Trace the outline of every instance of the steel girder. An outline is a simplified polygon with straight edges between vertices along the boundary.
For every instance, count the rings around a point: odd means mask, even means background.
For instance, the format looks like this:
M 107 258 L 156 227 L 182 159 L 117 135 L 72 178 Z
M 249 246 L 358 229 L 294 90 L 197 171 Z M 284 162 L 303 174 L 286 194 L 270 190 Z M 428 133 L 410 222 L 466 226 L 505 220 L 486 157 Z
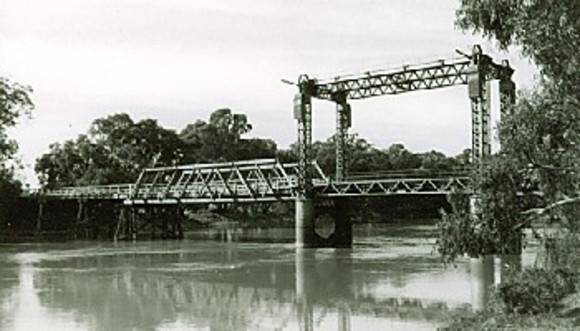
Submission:
M 470 179 L 467 175 L 459 177 L 444 177 L 422 178 L 396 178 L 365 180 L 349 180 L 338 182 L 330 182 L 326 185 L 317 188 L 321 196 L 326 197 L 353 197 L 376 196 L 406 195 L 439 194 L 448 194 L 454 192 L 465 192 L 468 190 Z
M 419 90 L 426 90 L 467 84 L 469 70 L 472 63 L 470 59 L 463 57 L 446 60 L 440 60 L 430 63 L 414 66 L 404 66 L 395 70 L 369 72 L 357 75 L 348 76 L 344 78 L 338 77 L 336 79 L 323 81 L 313 80 L 314 88 L 312 96 L 320 99 L 333 100 L 335 95 L 339 93 L 345 93 L 347 98 L 353 100 L 392 94 L 397 94 Z M 505 68 L 501 65 L 493 63 L 487 55 L 481 55 L 487 59 L 488 73 L 488 79 L 499 79 L 504 76 Z

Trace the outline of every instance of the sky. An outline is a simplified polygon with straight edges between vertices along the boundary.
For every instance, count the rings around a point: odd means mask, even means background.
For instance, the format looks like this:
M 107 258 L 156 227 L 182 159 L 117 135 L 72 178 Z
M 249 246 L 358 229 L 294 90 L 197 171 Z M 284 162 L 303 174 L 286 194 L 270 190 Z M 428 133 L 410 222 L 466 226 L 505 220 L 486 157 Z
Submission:
M 33 186 L 38 185 L 33 169 L 35 159 L 47 151 L 49 144 L 73 138 L 87 130 L 94 119 L 125 111 L 136 120 L 155 117 L 161 125 L 178 131 L 197 119 L 207 119 L 212 111 L 224 107 L 247 114 L 254 128 L 250 136 L 274 139 L 282 149 L 296 140 L 296 124 L 292 116 L 292 103 L 295 87 L 283 84 L 280 79 L 295 81 L 300 74 L 321 78 L 458 56 L 455 49 L 469 51 L 473 44 L 481 44 L 485 52 L 498 60 L 508 59 L 515 69 L 514 79 L 518 87 L 531 87 L 536 69 L 515 50 L 506 53 L 498 51 L 490 41 L 455 29 L 453 20 L 460 1 L 454 0 L 197 0 L 0 0 L 0 75 L 31 86 L 34 90 L 32 97 L 36 107 L 31 118 L 22 120 L 10 133 L 20 143 L 20 156 L 25 167 L 21 178 Z M 352 130 L 379 148 L 385 148 L 394 143 L 401 143 L 413 151 L 439 150 L 448 154 L 457 154 L 470 146 L 470 115 L 466 87 L 458 87 L 381 97 L 353 102 Z M 335 123 L 335 105 L 326 101 L 314 101 L 314 139 L 325 139 L 333 134 Z

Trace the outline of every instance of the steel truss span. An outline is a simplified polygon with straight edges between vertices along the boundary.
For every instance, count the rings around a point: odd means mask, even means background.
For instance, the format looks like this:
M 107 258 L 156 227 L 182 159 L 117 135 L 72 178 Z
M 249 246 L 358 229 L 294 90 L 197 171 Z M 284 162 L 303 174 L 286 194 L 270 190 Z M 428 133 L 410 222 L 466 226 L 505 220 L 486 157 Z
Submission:
M 143 171 L 136 183 L 126 184 L 77 187 L 67 187 L 38 193 L 43 199 L 119 200 L 128 205 L 163 204 L 247 203 L 295 200 L 300 191 L 298 179 L 299 165 L 295 163 L 283 164 L 273 159 L 236 162 L 209 164 L 196 164 L 171 167 L 148 168 Z M 310 167 L 313 174 L 312 186 L 316 196 L 321 198 L 365 196 L 380 196 L 424 194 L 446 194 L 456 191 L 463 192 L 468 190 L 469 177 L 463 169 L 447 172 L 421 171 L 405 172 L 398 171 L 361 174 L 340 180 L 334 180 L 327 177 L 315 161 Z

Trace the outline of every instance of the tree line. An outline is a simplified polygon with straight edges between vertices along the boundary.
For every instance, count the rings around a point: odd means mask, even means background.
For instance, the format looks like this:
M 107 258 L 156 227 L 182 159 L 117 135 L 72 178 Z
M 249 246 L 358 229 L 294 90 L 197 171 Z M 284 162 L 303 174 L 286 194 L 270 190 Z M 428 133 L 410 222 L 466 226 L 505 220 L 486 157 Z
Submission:
M 247 138 L 243 137 L 252 130 L 252 126 L 245 114 L 234 113 L 230 109 L 224 108 L 212 112 L 207 121 L 199 119 L 185 126 L 180 132 L 162 127 L 155 119 L 134 120 L 126 113 L 113 114 L 93 121 L 88 132 L 79 135 L 76 139 L 50 145 L 49 151 L 38 158 L 34 166 L 43 187 L 48 189 L 65 186 L 77 186 L 134 182 L 143 168 L 155 166 L 168 166 L 180 164 L 237 161 L 262 158 L 277 158 L 282 162 L 297 162 L 297 144 L 292 145 L 287 149 L 280 149 L 272 139 Z M 423 169 L 450 170 L 459 167 L 464 167 L 468 162 L 469 150 L 451 158 L 440 152 L 413 153 L 400 144 L 394 144 L 386 149 L 378 148 L 352 133 L 347 140 L 348 169 L 355 172 L 383 170 Z M 325 141 L 316 141 L 313 145 L 313 156 L 327 174 L 333 174 L 335 167 L 335 138 L 331 137 Z

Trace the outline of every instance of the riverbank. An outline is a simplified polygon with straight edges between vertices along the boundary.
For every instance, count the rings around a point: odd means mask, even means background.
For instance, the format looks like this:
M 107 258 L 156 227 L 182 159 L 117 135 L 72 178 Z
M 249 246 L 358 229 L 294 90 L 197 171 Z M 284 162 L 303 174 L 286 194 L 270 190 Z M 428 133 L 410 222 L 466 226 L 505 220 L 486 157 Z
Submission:
M 528 314 L 513 312 L 507 312 L 505 304 L 498 298 L 497 294 L 493 294 L 491 304 L 484 311 L 475 313 L 466 311 L 461 313 L 461 315 L 452 316 L 447 327 L 439 328 L 439 331 L 492 330 L 534 331 L 547 330 L 580 330 L 580 292 L 576 292 L 568 295 L 560 300 L 561 304 L 560 308 L 553 310 L 548 310 L 534 314 Z
M 578 264 L 569 264 L 562 267 L 540 268 L 536 266 L 527 268 L 520 272 L 509 274 L 507 279 L 493 289 L 489 303 L 484 310 L 477 312 L 466 312 L 452 316 L 447 327 L 440 328 L 441 331 L 484 330 L 580 330 L 580 273 Z

